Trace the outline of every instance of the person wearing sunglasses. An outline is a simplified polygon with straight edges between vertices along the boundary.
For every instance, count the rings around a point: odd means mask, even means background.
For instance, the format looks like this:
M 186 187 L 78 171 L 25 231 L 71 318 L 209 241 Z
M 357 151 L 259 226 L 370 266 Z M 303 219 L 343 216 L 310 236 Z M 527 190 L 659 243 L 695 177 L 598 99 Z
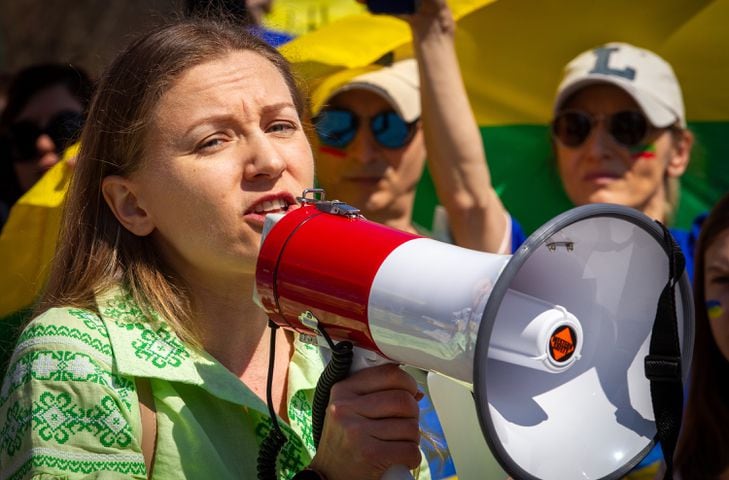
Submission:
M 564 190 L 574 205 L 605 202 L 636 208 L 648 216 L 669 226 L 678 201 L 679 179 L 688 167 L 694 136 L 687 128 L 683 98 L 679 82 L 670 64 L 653 52 L 625 43 L 611 42 L 581 53 L 567 64 L 554 103 L 554 116 L 551 126 L 557 166 Z M 694 249 L 704 215 L 700 215 L 689 231 L 670 227 L 670 231 L 680 246 L 686 260 L 686 271 L 692 278 Z M 642 478 L 658 470 L 662 457 L 660 446 L 656 446 L 636 467 L 629 478 Z
M 89 76 L 80 68 L 62 64 L 40 64 L 28 67 L 18 72 L 12 79 L 8 89 L 7 104 L 0 117 L 0 159 L 2 171 L 0 182 L 0 200 L 8 210 L 23 193 L 30 189 L 59 159 L 61 153 L 79 136 L 84 117 L 83 113 L 87 105 L 92 86 Z
M 416 189 L 427 161 L 439 199 L 448 218 L 446 232 L 459 246 L 506 253 L 510 251 L 512 241 L 521 242 L 523 234 L 511 220 L 491 184 L 480 132 L 467 97 L 454 47 L 455 24 L 445 0 L 422 0 L 414 14 L 398 16 L 408 22 L 412 31 L 414 58 L 388 61 L 387 54 L 380 63 L 357 70 L 345 70 L 321 82 L 312 94 L 313 123 L 317 133 L 315 142 L 317 183 L 326 191 L 327 198 L 340 200 L 359 208 L 367 219 L 406 231 L 428 235 L 427 231 L 413 221 Z M 421 443 L 434 478 L 447 478 L 455 473 L 433 408 L 427 395 L 421 401 L 421 425 L 427 437 L 435 441 Z
M 687 127 L 683 98 L 679 82 L 670 64 L 651 51 L 624 43 L 612 42 L 581 53 L 567 65 L 554 102 L 554 116 L 551 127 L 558 170 L 565 192 L 575 205 L 602 202 L 619 204 L 632 207 L 669 226 L 678 203 L 679 180 L 689 164 L 694 137 Z M 689 231 L 670 227 L 686 258 L 686 270 L 691 278 L 693 273 L 693 253 L 703 215 L 698 217 Z
M 414 14 L 397 16 L 408 22 L 412 33 L 414 58 L 391 61 L 392 55 L 387 55 L 376 64 L 357 70 L 347 70 L 330 77 L 312 92 L 312 112 L 318 140 L 315 144 L 318 183 L 326 192 L 328 198 L 342 200 L 359 208 L 366 218 L 406 231 L 429 234 L 413 221 L 416 189 L 427 161 L 439 199 L 447 215 L 447 233 L 458 246 L 505 253 L 510 251 L 512 237 L 519 243 L 524 237 L 516 222 L 512 223 L 491 183 L 480 133 L 464 87 L 454 46 L 455 23 L 445 0 L 425 0 L 420 2 Z
M 686 127 L 683 99 L 678 81 L 670 65 L 654 53 L 625 43 L 610 43 L 582 53 L 567 65 L 555 102 L 552 130 L 559 173 L 566 193 L 576 205 L 597 202 L 617 203 L 633 207 L 664 223 L 669 221 L 677 202 L 677 181 L 687 168 L 694 136 Z

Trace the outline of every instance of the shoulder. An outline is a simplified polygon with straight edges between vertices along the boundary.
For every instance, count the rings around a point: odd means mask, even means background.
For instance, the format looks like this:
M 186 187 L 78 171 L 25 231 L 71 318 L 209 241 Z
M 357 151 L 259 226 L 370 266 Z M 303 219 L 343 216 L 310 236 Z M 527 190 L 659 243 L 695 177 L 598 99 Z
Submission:
M 0 420 L 11 427 L 0 432 L 0 469 L 22 475 L 44 473 L 72 478 L 99 471 L 126 472 L 131 476 L 144 473 L 144 463 L 138 448 L 139 416 L 134 379 L 116 373 L 107 331 L 100 318 L 92 312 L 73 308 L 54 308 L 35 318 L 22 332 L 0 391 Z
M 116 373 L 112 351 L 106 329 L 99 317 L 90 311 L 65 307 L 50 309 L 34 319 L 22 332 L 12 356 L 0 392 L 0 407 L 4 406 L 13 399 L 23 401 L 31 401 L 46 391 L 67 392 L 74 396 L 81 396 L 85 393 L 93 393 L 98 400 L 97 390 L 112 393 L 130 408 L 132 403 L 131 394 L 134 390 L 133 381 Z
M 88 310 L 70 307 L 59 307 L 50 309 L 33 319 L 25 328 L 18 339 L 17 350 L 22 350 L 32 349 L 39 345 L 66 345 L 77 349 L 90 351 L 105 357 L 110 357 L 112 353 L 107 330 L 101 318 L 95 313 Z
M 696 217 L 689 229 L 670 228 L 669 230 L 671 234 L 681 250 L 684 256 L 686 264 L 686 269 L 689 279 L 693 280 L 693 262 L 702 225 L 708 214 L 704 213 Z
M 513 253 L 526 241 L 527 237 L 522 227 L 518 221 L 509 215 L 511 226 L 511 253 Z

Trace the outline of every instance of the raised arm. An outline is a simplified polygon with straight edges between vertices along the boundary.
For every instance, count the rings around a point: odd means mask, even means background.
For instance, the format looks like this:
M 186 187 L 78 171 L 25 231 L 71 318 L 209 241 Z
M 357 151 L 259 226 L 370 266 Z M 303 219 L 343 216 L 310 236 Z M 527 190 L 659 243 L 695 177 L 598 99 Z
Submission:
M 414 50 L 419 63 L 423 126 L 429 166 L 440 202 L 448 213 L 452 234 L 457 245 L 489 252 L 510 253 L 510 233 L 508 217 L 504 207 L 492 186 L 481 136 L 466 93 L 454 47 L 455 22 L 445 0 L 422 0 L 416 14 L 405 17 L 412 29 Z

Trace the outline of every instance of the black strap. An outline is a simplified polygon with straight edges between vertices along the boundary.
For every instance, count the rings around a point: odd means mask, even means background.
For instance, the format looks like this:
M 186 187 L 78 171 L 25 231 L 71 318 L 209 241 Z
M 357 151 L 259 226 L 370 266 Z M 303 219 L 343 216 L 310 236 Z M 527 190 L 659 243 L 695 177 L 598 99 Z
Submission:
M 685 267 L 685 259 L 679 247 L 665 226 L 657 221 L 663 231 L 664 245 L 669 261 L 669 278 L 660 296 L 650 342 L 649 354 L 645 359 L 645 373 L 650 382 L 650 386 L 653 408 L 656 420 L 657 437 L 662 449 L 666 465 L 665 479 L 673 479 L 673 455 L 677 442 L 682 420 L 683 400 L 682 370 L 675 297 L 675 287 L 682 275 Z

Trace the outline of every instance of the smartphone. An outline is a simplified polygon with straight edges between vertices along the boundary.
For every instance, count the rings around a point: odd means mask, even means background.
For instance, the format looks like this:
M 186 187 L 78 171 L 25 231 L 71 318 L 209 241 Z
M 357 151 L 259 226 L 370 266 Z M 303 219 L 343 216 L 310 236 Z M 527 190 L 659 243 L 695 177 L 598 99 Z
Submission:
M 369 11 L 373 13 L 402 14 L 411 14 L 416 12 L 418 0 L 366 0 L 366 4 Z

